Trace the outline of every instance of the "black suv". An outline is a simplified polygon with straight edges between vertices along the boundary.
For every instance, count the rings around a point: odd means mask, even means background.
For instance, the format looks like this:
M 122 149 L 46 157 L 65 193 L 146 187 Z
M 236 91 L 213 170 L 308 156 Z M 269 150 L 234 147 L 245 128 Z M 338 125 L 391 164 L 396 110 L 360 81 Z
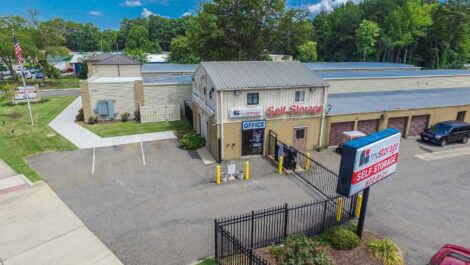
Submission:
M 425 141 L 429 141 L 438 144 L 443 147 L 447 145 L 447 143 L 452 142 L 456 142 L 467 143 L 470 136 L 470 124 L 460 121 L 446 121 L 438 123 L 421 133 L 421 140 Z

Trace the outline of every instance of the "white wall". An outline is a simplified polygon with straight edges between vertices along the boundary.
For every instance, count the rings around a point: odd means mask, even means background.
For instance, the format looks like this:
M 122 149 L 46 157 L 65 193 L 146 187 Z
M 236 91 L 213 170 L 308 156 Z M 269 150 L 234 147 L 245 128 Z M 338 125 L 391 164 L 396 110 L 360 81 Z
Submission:
M 89 83 L 90 99 L 92 110 L 93 115 L 97 115 L 96 111 L 97 105 L 97 100 L 114 100 L 114 110 L 116 114 L 116 119 L 120 119 L 120 115 L 126 112 L 130 113 L 132 117 L 134 117 L 134 113 L 137 108 L 136 104 L 135 95 L 134 83 Z
M 144 106 L 160 106 L 178 104 L 183 105 L 184 100 L 191 102 L 191 98 L 192 84 L 162 85 L 158 85 L 144 84 L 143 88 L 144 90 Z

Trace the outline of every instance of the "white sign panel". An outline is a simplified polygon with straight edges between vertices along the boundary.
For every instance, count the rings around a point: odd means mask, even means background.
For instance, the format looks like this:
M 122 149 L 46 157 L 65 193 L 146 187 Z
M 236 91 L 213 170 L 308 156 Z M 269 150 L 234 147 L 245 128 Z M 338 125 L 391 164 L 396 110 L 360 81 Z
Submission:
M 397 167 L 400 139 L 401 141 L 401 134 L 399 130 L 389 128 L 385 130 L 345 143 L 342 154 L 337 189 L 337 193 L 346 196 L 351 196 L 369 187 L 379 181 L 389 176 L 395 172 Z
M 250 117 L 258 117 L 262 116 L 262 109 L 258 107 L 254 108 L 229 108 L 229 117 L 231 118 Z
M 26 92 L 29 98 L 30 99 L 36 99 L 38 96 L 38 91 L 37 87 L 33 86 L 27 86 L 25 87 L 17 87 L 15 90 L 15 100 L 26 100 Z
M 361 191 L 395 172 L 398 160 L 399 145 L 401 137 L 401 134 L 396 134 L 394 135 L 357 150 L 351 185 L 350 193 L 351 195 Z

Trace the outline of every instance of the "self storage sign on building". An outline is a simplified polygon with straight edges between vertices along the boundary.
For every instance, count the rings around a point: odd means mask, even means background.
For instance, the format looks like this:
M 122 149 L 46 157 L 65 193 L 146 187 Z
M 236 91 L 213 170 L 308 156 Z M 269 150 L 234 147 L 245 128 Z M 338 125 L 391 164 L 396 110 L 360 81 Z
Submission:
M 344 196 L 351 196 L 369 187 L 379 181 L 389 176 L 395 172 L 397 167 L 399 147 L 401 136 L 400 131 L 395 129 L 387 129 L 368 136 L 364 137 L 345 143 L 342 154 L 337 188 L 337 192 Z

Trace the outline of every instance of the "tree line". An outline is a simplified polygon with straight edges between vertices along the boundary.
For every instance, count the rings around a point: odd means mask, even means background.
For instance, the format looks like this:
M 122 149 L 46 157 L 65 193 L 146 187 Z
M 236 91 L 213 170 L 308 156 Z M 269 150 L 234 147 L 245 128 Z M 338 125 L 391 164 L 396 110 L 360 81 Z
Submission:
M 30 10 L 28 19 L 16 16 L 0 17 L 0 61 L 10 69 L 14 61 L 14 52 L 11 39 L 12 29 L 16 31 L 26 56 L 36 58 L 38 63 L 45 67 L 47 55 L 63 54 L 67 48 L 83 52 L 92 51 L 121 51 L 125 54 L 141 61 L 145 60 L 145 53 L 157 53 L 170 50 L 170 61 L 177 63 L 197 63 L 203 60 L 269 60 L 269 54 L 280 54 L 291 55 L 299 61 L 376 61 L 408 63 L 429 68 L 457 68 L 470 61 L 470 0 L 451 0 L 443 2 L 435 0 L 366 0 L 359 4 L 347 3 L 336 8 L 331 12 L 323 12 L 313 17 L 304 9 L 287 8 L 285 0 L 214 0 L 201 3 L 196 15 L 177 18 L 170 18 L 154 15 L 147 18 L 123 19 L 118 30 L 101 30 L 91 23 L 80 23 L 58 19 L 40 22 L 36 11 Z

